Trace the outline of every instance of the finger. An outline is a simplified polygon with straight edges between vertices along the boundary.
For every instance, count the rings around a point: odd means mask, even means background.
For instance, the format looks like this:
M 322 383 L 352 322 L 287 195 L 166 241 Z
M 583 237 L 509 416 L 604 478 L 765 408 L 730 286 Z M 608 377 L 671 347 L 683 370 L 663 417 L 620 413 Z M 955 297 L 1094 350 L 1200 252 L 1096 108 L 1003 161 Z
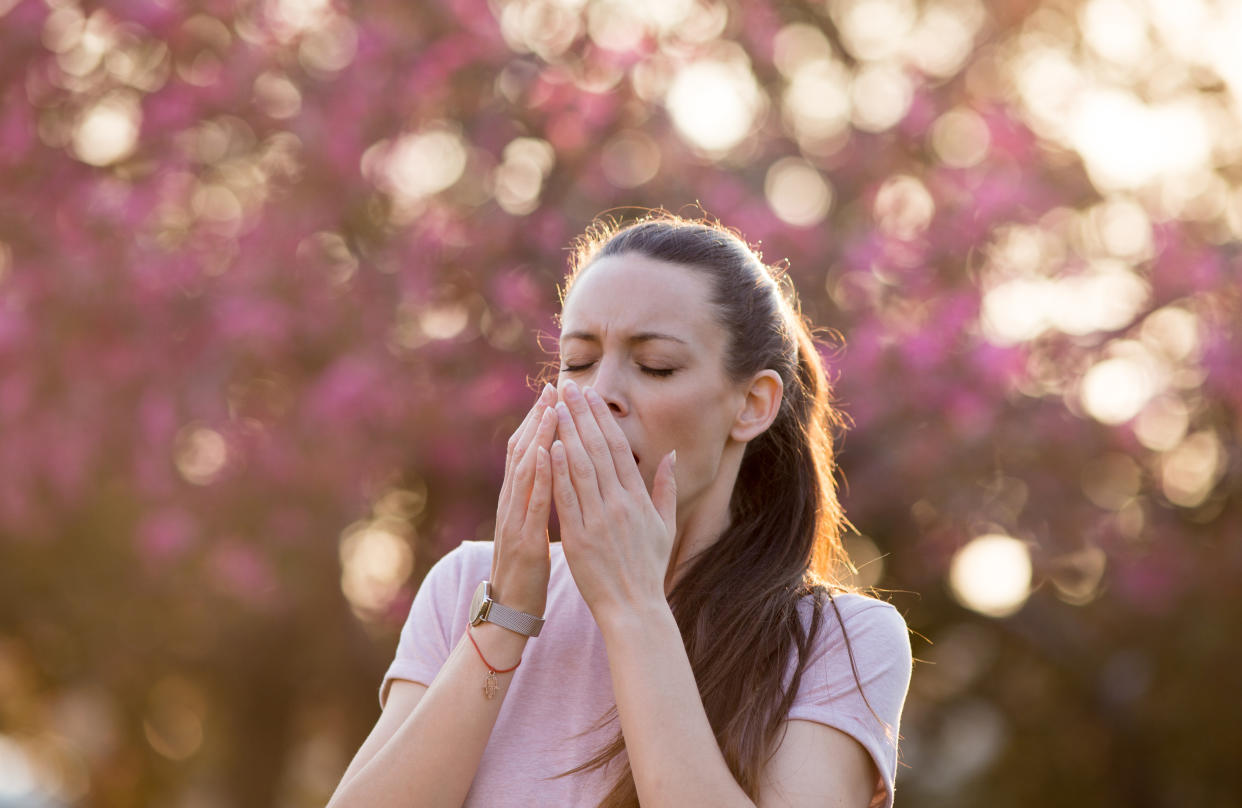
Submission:
M 535 444 L 536 459 L 533 486 L 527 509 L 523 530 L 528 533 L 532 528 L 541 532 L 545 531 L 550 517 L 552 498 L 552 478 L 551 459 L 547 448 L 540 444 Z
M 520 463 L 532 438 L 532 432 L 537 429 L 539 419 L 555 400 L 555 388 L 547 383 L 535 404 L 527 414 L 522 423 L 510 438 L 507 447 L 505 471 L 498 503 L 498 512 L 506 511 L 512 498 L 513 480 L 516 468 Z
M 534 486 L 538 485 L 537 473 L 538 463 L 538 455 L 540 451 L 547 452 L 555 435 L 558 423 L 558 419 L 554 410 L 549 408 L 544 410 L 536 427 L 534 436 L 526 451 L 527 455 L 532 456 L 533 466 L 531 488 L 527 489 L 527 496 L 524 503 L 529 510 L 529 499 L 534 493 Z
M 663 458 L 656 472 L 653 483 L 652 500 L 655 507 L 666 527 L 675 532 L 676 527 L 676 515 L 677 493 L 675 474 L 676 453 L 675 449 Z
M 622 486 L 633 493 L 645 489 L 645 485 L 634 457 L 633 451 L 628 440 L 603 399 L 593 388 L 585 388 L 584 394 L 605 441 L 612 459 L 613 466 Z
M 545 410 L 553 405 L 556 399 L 556 390 L 549 384 L 545 384 L 544 388 L 519 429 L 510 440 L 512 462 L 516 464 L 522 459 L 532 439 L 537 428 L 539 419 Z
M 533 488 L 537 455 L 536 451 L 540 445 L 534 438 L 541 433 L 549 435 L 555 430 L 557 420 L 553 411 L 545 409 L 535 427 L 535 434 L 523 454 L 514 472 L 510 489 L 510 498 L 507 513 L 520 525 L 524 520 L 524 515 L 529 505 L 529 501 Z
M 516 464 L 517 445 L 528 424 L 533 418 L 539 402 L 528 411 L 516 430 L 512 433 L 507 442 L 503 481 L 500 494 L 498 510 L 508 500 L 508 492 L 511 487 L 511 479 L 513 470 Z
M 620 494 L 621 486 L 609 445 L 583 391 L 576 383 L 570 381 L 565 384 L 562 395 L 570 410 L 582 445 L 593 466 L 599 489 L 605 500 Z
M 558 416 L 555 409 L 552 405 L 555 401 L 555 392 L 552 401 L 542 413 L 532 436 L 531 446 L 541 446 L 546 450 L 550 450 L 551 444 L 555 436 L 558 426 Z
M 562 541 L 569 535 L 571 542 L 583 528 L 583 518 L 569 469 L 567 454 L 563 442 L 558 440 L 553 443 L 550 451 L 553 498 L 558 514 L 558 520 L 562 529 L 561 533 Z
M 521 455 L 518 448 L 531 423 L 537 416 L 544 391 L 528 411 L 519 425 L 507 441 L 506 456 L 504 468 L 504 478 L 501 491 L 501 500 L 507 500 L 506 494 L 511 487 L 511 480 L 514 470 L 520 459 Z
M 565 454 L 569 478 L 573 485 L 578 503 L 584 518 L 593 514 L 602 507 L 599 487 L 596 476 L 594 463 L 583 446 L 574 421 L 567 406 L 563 401 L 556 405 L 559 441 Z

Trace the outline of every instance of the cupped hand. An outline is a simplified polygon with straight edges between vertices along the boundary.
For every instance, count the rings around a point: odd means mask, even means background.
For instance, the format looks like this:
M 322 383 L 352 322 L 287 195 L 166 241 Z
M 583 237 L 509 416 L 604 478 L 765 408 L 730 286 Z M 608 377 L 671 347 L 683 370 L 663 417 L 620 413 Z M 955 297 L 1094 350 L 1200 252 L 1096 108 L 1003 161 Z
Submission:
M 550 555 L 547 531 L 552 501 L 551 466 L 549 450 L 557 425 L 555 408 L 556 392 L 552 385 L 546 385 L 537 401 L 508 442 L 505 473 L 497 508 L 491 580 L 494 600 L 507 606 L 538 616 L 544 615 L 550 571 Z
M 561 402 L 556 405 L 558 439 L 551 448 L 553 495 L 557 509 L 565 558 L 583 598 L 594 614 L 600 609 L 636 608 L 665 601 L 664 582 L 676 531 L 676 493 L 673 451 L 663 458 L 654 476 L 653 491 L 649 494 L 626 437 L 602 398 L 592 388 L 582 389 L 570 380 L 563 386 Z

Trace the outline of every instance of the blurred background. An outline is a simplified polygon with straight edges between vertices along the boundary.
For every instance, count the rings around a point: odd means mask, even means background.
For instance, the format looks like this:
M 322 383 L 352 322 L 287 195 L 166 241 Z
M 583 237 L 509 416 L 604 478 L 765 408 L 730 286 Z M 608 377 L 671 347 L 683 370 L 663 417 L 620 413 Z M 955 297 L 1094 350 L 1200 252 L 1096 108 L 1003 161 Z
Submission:
M 630 205 L 709 211 L 788 266 L 814 322 L 842 333 L 825 351 L 852 426 L 840 451 L 858 582 L 881 587 L 909 621 L 918 660 L 904 722 L 898 804 L 906 808 L 950 806 L 1236 806 L 1242 803 L 1241 592 L 1242 266 L 1242 3 L 1225 0 L 745 0 L 215 0 L 0 0 L 0 806 L 148 806 L 196 808 L 322 805 L 378 714 L 377 689 L 413 595 L 431 563 L 464 539 L 490 538 L 506 439 L 533 399 L 532 381 L 547 361 L 567 243 L 599 212 Z

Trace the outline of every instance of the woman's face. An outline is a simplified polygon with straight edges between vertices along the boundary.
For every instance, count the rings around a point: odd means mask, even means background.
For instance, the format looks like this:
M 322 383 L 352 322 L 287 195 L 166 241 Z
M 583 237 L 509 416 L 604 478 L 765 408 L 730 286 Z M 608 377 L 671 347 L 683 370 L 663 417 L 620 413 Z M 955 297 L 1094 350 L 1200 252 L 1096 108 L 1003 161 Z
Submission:
M 649 491 L 657 468 L 665 454 L 676 448 L 679 508 L 692 503 L 715 481 L 731 428 L 745 400 L 744 386 L 730 380 L 723 369 L 727 335 L 714 316 L 709 277 L 693 268 L 631 253 L 596 259 L 577 279 L 563 308 L 558 389 L 568 380 L 594 388 L 606 402 L 629 442 Z

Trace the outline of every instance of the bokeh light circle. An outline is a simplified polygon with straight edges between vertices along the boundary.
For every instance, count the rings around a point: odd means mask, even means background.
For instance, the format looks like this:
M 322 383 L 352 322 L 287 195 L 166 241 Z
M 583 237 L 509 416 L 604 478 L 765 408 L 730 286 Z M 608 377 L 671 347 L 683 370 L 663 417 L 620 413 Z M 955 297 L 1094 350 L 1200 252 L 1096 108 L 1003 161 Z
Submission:
M 987 534 L 975 538 L 958 550 L 951 561 L 949 583 L 952 594 L 964 606 L 983 615 L 1000 618 L 1012 615 L 1020 609 L 1029 596 L 1032 573 L 1030 554 L 1026 544 L 1019 540 L 1003 534 Z

